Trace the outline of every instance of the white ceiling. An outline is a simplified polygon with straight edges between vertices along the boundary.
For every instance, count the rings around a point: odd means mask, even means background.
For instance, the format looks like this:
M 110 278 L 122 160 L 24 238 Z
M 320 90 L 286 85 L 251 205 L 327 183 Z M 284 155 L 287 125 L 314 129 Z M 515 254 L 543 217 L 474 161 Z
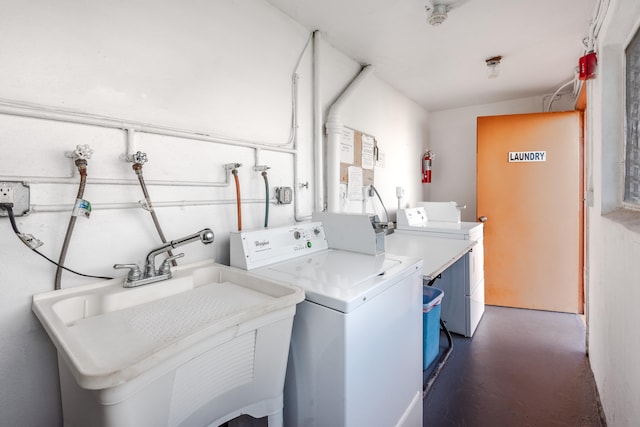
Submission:
M 562 85 L 572 79 L 580 56 L 584 53 L 583 39 L 587 36 L 596 1 L 590 0 L 442 0 L 438 2 L 454 5 L 445 22 L 438 26 L 427 25 L 425 7 L 432 0 L 266 0 L 309 30 L 320 30 L 324 40 L 362 64 L 373 64 L 376 75 L 430 111 L 434 111 L 552 93 Z M 503 57 L 499 78 L 488 80 L 485 59 L 498 55 Z

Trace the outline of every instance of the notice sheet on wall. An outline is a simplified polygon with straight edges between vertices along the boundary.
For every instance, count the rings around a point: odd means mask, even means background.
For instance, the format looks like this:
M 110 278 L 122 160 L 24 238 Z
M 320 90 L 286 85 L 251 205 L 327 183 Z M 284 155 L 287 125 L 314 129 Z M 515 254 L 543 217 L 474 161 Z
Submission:
M 351 200 L 362 200 L 363 174 L 362 168 L 354 166 L 350 166 L 348 169 L 348 181 L 347 185 L 348 199 Z
M 362 134 L 362 168 L 364 169 L 373 170 L 374 166 L 374 152 L 375 142 L 373 137 L 368 135 Z
M 354 130 L 344 127 L 343 127 L 341 132 L 340 145 L 340 163 L 353 164 L 354 162 Z

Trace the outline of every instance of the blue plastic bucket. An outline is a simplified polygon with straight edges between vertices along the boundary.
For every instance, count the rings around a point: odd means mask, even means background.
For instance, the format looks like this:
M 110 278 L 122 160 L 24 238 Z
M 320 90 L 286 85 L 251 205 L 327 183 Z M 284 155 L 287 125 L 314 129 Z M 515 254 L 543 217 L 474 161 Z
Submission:
M 435 359 L 439 351 L 440 322 L 441 308 L 440 304 L 445 293 L 441 289 L 425 286 L 423 288 L 423 370 L 426 370 Z

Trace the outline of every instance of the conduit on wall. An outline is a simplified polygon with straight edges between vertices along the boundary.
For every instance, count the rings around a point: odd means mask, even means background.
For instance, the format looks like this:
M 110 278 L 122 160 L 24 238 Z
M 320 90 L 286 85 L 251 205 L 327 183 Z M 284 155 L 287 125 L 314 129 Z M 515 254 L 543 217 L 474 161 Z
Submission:
M 297 121 L 297 97 L 298 89 L 297 82 L 299 78 L 298 70 L 300 66 L 303 56 L 307 49 L 314 34 L 310 34 L 294 69 L 292 85 L 293 90 L 292 94 L 296 108 L 294 108 L 292 118 L 292 130 L 294 131 L 293 144 L 294 153 L 293 154 L 293 172 L 294 184 L 293 188 L 294 194 L 293 200 L 294 220 L 298 222 L 310 219 L 312 215 L 308 215 L 303 217 L 299 216 L 298 209 L 298 190 L 306 186 L 299 184 L 298 169 L 298 158 L 297 135 L 297 130 L 298 126 Z
M 209 142 L 256 150 L 262 149 L 267 151 L 291 154 L 294 174 L 294 193 L 298 190 L 298 171 L 297 162 L 298 158 L 297 141 L 297 84 L 299 77 L 298 70 L 312 38 L 310 34 L 301 52 L 293 72 L 292 79 L 291 124 L 287 141 L 279 144 L 224 136 L 209 132 L 187 130 L 84 113 L 10 100 L 0 99 L 0 114 L 78 124 L 122 130 L 127 132 L 127 152 L 124 157 L 128 158 L 135 152 L 133 148 L 133 136 L 135 132 Z M 224 182 L 159 180 L 147 180 L 146 185 L 211 187 L 228 187 L 230 183 L 230 173 L 226 173 Z M 37 184 L 75 184 L 75 173 L 68 177 L 0 176 L 0 180 L 13 180 L 18 179 Z M 129 179 L 88 178 L 87 184 L 122 185 L 138 185 L 138 180 Z M 221 204 L 217 200 L 208 200 L 187 204 L 183 201 L 176 203 L 155 203 L 156 206 L 181 206 L 207 204 Z M 33 211 L 48 212 L 66 209 L 66 205 L 40 205 Z M 303 217 L 298 216 L 297 193 L 293 201 L 294 217 L 296 221 L 308 220 L 311 215 Z M 139 205 L 126 204 L 94 204 L 94 208 L 121 206 L 139 207 Z M 234 203 L 236 201 L 224 201 L 223 204 Z
M 197 206 L 234 205 L 237 203 L 236 198 L 232 199 L 204 200 L 183 200 L 154 202 L 153 204 L 156 208 Z M 67 212 L 73 209 L 74 205 L 68 204 L 33 204 L 30 211 L 35 213 L 54 212 Z M 140 203 L 91 203 L 92 210 L 110 210 L 133 209 L 140 209 Z M 265 198 L 255 199 L 250 199 L 242 198 L 242 204 L 265 204 Z M 274 201 L 270 201 L 271 204 L 278 204 Z
M 362 68 L 360 72 L 351 82 L 329 109 L 326 126 L 327 138 L 327 175 L 326 179 L 327 185 L 327 211 L 332 212 L 340 212 L 340 139 L 343 126 L 341 115 L 341 110 L 345 102 L 352 96 L 355 91 L 369 75 L 373 73 L 374 69 L 372 65 L 367 65 Z
M 247 143 L 240 139 L 237 143 L 226 137 L 219 137 L 205 134 L 205 133 L 179 129 L 174 129 L 136 122 L 129 122 L 119 119 L 62 111 L 42 106 L 15 103 L 12 101 L 0 100 L 0 114 L 4 114 L 69 123 L 88 125 L 105 128 L 124 130 L 127 134 L 127 153 L 121 160 L 131 161 L 134 152 L 134 133 L 143 133 L 187 139 L 242 147 L 255 150 L 261 148 L 268 151 L 292 154 L 296 154 L 294 149 L 279 146 L 263 145 L 259 143 Z M 146 180 L 146 185 L 209 187 L 228 187 L 231 183 L 230 174 L 226 174 L 224 182 L 198 181 L 157 180 Z M 21 180 L 37 184 L 74 184 L 77 179 L 75 171 L 70 177 L 53 177 L 19 176 Z M 138 179 L 87 178 L 87 183 L 94 185 L 139 185 Z M 0 176 L 0 180 L 15 180 L 16 177 Z
M 321 34 L 319 30 L 313 31 L 313 63 L 312 86 L 313 108 L 313 119 L 314 163 L 315 167 L 314 172 L 314 207 L 315 211 L 325 211 L 324 186 L 324 153 L 323 134 L 322 130 L 323 120 L 320 93 L 320 50 Z

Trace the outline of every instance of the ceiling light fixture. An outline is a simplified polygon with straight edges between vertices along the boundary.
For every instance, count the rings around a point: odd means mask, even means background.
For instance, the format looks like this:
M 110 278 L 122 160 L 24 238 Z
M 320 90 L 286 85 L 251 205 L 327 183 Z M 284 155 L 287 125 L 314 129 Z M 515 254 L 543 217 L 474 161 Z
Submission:
M 500 72 L 500 65 L 502 58 L 502 56 L 495 56 L 485 60 L 487 67 L 487 75 L 489 79 L 497 78 L 499 76 Z

